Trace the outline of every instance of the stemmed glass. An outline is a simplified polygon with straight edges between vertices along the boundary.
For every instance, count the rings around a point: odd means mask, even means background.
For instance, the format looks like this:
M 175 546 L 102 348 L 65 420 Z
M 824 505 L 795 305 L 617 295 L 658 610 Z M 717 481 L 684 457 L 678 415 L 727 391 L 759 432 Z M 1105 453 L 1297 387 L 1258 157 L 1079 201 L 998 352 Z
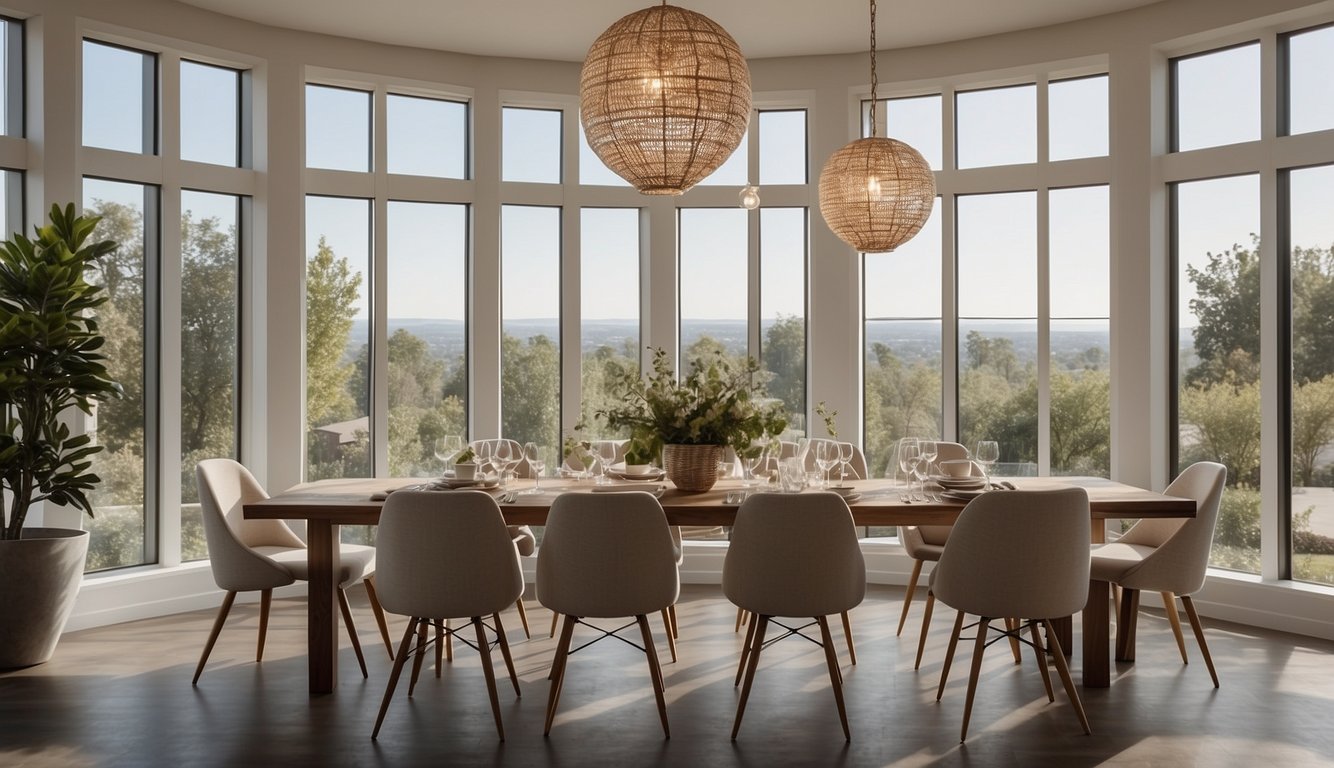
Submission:
M 615 443 L 609 440 L 602 440 L 597 445 L 597 453 L 599 460 L 600 472 L 596 482 L 599 484 L 606 484 L 610 482 L 609 472 L 615 461 L 617 449 Z
M 912 437 L 905 437 L 900 440 L 898 448 L 898 459 L 899 467 L 904 473 L 909 495 L 913 494 L 913 486 L 914 472 L 920 460 L 920 446 L 918 440 Z
M 494 441 L 488 440 L 477 440 L 473 445 L 473 449 L 478 470 L 478 475 L 480 480 L 481 474 L 485 473 L 487 467 L 493 465 Z
M 840 488 L 845 485 L 847 473 L 854 455 L 854 446 L 850 443 L 838 443 L 839 455 L 840 479 Z
M 840 459 L 840 450 L 837 443 L 825 440 L 816 444 L 816 464 L 822 474 L 822 487 L 829 487 L 829 471 Z
M 928 477 L 932 472 L 932 468 L 938 456 L 938 445 L 937 441 L 930 439 L 923 439 L 919 438 L 918 442 L 919 446 L 921 470 L 921 474 Z
M 493 463 L 497 465 L 500 476 L 501 488 L 508 488 L 508 479 L 512 471 L 523 458 L 512 442 L 508 440 L 500 440 L 495 445 L 492 453 Z
M 767 444 L 757 441 L 751 445 L 750 451 L 744 458 L 744 465 L 746 473 L 742 483 L 748 487 L 755 485 L 758 480 L 756 471 L 765 460 L 767 449 Z
M 434 440 L 434 457 L 442 462 L 445 474 L 451 471 L 457 457 L 463 451 L 463 438 L 459 435 L 447 435 Z
M 524 457 L 527 461 L 533 473 L 534 479 L 534 486 L 523 493 L 528 495 L 541 493 L 540 480 L 545 468 L 545 461 L 546 449 L 533 442 L 527 442 L 524 447 Z
M 997 441 L 989 440 L 982 440 L 977 443 L 975 454 L 975 461 L 983 467 L 984 477 L 986 483 L 985 487 L 990 487 L 991 467 L 999 460 L 999 446 Z

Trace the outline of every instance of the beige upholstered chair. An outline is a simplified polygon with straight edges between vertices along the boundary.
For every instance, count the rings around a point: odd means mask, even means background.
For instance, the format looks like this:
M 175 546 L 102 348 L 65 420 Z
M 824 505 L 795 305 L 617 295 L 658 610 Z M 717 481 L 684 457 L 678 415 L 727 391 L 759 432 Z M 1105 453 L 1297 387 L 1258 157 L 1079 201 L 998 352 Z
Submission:
M 267 499 L 268 495 L 245 467 L 230 459 L 208 459 L 196 466 L 196 479 L 212 572 L 217 586 L 227 592 L 197 666 L 192 683 L 197 683 L 238 593 L 244 591 L 261 591 L 260 618 L 256 663 L 262 660 L 273 588 L 309 579 L 306 544 L 281 520 L 244 519 L 243 504 Z M 340 548 L 340 567 L 338 597 L 342 614 L 363 675 L 367 675 L 364 659 L 344 589 L 364 579 L 370 602 L 387 649 L 393 655 L 386 622 L 374 585 L 375 548 L 344 543 Z
M 755 615 L 747 636 L 746 673 L 731 736 L 736 739 L 770 623 L 774 623 L 793 633 L 818 623 L 832 687 L 845 738 L 850 738 L 842 689 L 842 680 L 826 617 L 843 613 L 861 604 L 865 594 L 865 567 L 850 511 L 842 497 L 833 493 L 786 494 L 758 493 L 749 497 L 738 509 L 723 570 L 723 592 L 731 602 Z M 775 621 L 775 617 L 809 617 L 813 621 L 795 629 Z
M 924 562 L 937 562 L 949 537 L 951 526 L 902 526 L 899 531 L 906 554 L 915 561 L 905 593 L 904 601 L 896 634 L 901 636 Z M 934 603 L 934 596 L 928 591 L 927 599 L 914 669 L 920 667 Z M 959 443 L 942 441 L 938 443 L 937 461 L 968 458 L 968 450 Z
M 420 670 L 426 646 L 440 638 L 427 639 L 427 627 L 433 625 L 451 637 L 457 630 L 443 628 L 447 618 L 468 618 L 474 628 L 496 728 L 502 742 L 504 733 L 484 617 L 491 616 L 495 623 L 494 630 L 517 697 L 520 692 L 499 612 L 515 601 L 524 589 L 523 577 L 499 508 L 491 495 L 473 490 L 444 493 L 401 491 L 388 497 L 381 515 L 377 540 L 381 559 L 380 582 L 381 599 L 389 611 L 411 617 L 399 647 L 371 738 L 377 738 L 389 704 L 408 657 L 414 657 L 413 685 Z
M 1163 492 L 1167 495 L 1194 499 L 1197 505 L 1195 518 L 1141 519 L 1113 543 L 1093 546 L 1090 578 L 1119 586 L 1122 593 L 1117 623 L 1116 658 L 1127 662 L 1134 659 L 1135 631 L 1140 590 L 1160 592 L 1184 663 L 1188 662 L 1180 621 L 1175 608 L 1176 596 L 1181 598 L 1214 685 L 1218 687 L 1218 679 L 1191 596 L 1203 586 L 1221 498 L 1226 480 L 1226 468 L 1218 463 L 1200 462 L 1187 467 Z
M 966 613 L 979 616 L 961 732 L 961 742 L 966 736 L 984 651 L 993 640 L 989 632 L 992 619 L 1015 616 L 1020 620 L 997 635 L 1032 645 L 1050 702 L 1054 700 L 1038 626 L 1045 625 L 1053 660 L 1085 734 L 1091 731 L 1050 619 L 1067 616 L 1083 609 L 1088 595 L 1090 519 L 1087 492 L 1080 487 L 1044 491 L 1011 491 L 983 494 L 969 503 L 962 511 L 930 579 L 932 591 L 941 602 L 958 610 L 938 688 L 937 701 L 943 693 Z M 1032 641 L 1023 639 L 1023 630 L 1028 629 Z
M 602 619 L 634 616 L 640 630 L 664 735 L 670 737 L 662 674 L 646 614 L 662 612 L 678 599 L 679 577 L 665 515 L 656 498 L 645 492 L 600 494 L 568 493 L 556 497 L 551 506 L 537 563 L 537 593 L 540 603 L 564 618 L 551 674 L 551 686 L 544 733 L 549 734 L 558 704 L 575 627 L 588 617 Z M 606 632 L 600 640 L 633 625 Z
M 853 456 L 849 465 L 853 479 L 864 479 L 869 478 L 868 467 L 864 453 L 859 446 L 852 444 Z M 848 443 L 826 438 L 811 438 L 805 462 L 807 472 L 819 471 L 816 461 L 817 446 L 821 443 L 839 443 L 846 446 Z M 836 467 L 829 471 L 832 479 L 838 471 Z

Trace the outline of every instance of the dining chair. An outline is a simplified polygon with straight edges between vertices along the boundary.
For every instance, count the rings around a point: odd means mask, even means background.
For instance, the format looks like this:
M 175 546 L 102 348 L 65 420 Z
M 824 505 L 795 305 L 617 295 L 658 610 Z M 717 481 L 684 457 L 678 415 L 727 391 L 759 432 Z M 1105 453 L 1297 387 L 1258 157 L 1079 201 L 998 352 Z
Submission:
M 808 473 L 818 470 L 816 460 L 817 446 L 821 443 L 832 443 L 838 445 L 851 445 L 853 454 L 849 467 L 854 479 L 865 479 L 869 478 L 867 461 L 861 448 L 855 444 L 824 438 L 811 438 L 806 458 L 805 466 Z
M 525 583 L 497 502 L 487 493 L 463 490 L 445 494 L 426 491 L 399 491 L 388 497 L 381 513 L 377 540 L 381 559 L 380 584 L 381 601 L 389 611 L 411 617 L 398 648 L 371 738 L 377 738 L 399 679 L 409 658 L 415 659 L 408 697 L 412 696 L 427 646 L 439 642 L 440 632 L 478 649 L 499 740 L 505 739 L 487 629 L 494 633 L 517 697 L 522 695 L 499 613 L 521 596 Z M 455 629 L 444 627 L 446 618 L 467 618 L 475 633 L 475 646 Z M 428 638 L 428 626 L 437 628 L 436 638 Z M 488 615 L 494 623 L 493 627 L 483 621 Z
M 961 631 L 977 628 L 959 741 L 965 741 L 985 648 L 1003 638 L 1032 646 L 1050 703 L 1054 698 L 1039 626 L 1045 627 L 1050 654 L 1077 717 L 1086 735 L 1091 730 L 1051 620 L 1081 611 L 1088 596 L 1090 519 L 1087 492 L 1080 487 L 1040 491 L 1010 491 L 984 494 L 972 500 L 959 514 L 929 582 L 937 600 L 958 610 L 935 699 L 941 700 Z M 1000 629 L 991 625 L 993 619 L 1013 616 L 1019 620 Z M 977 623 L 964 626 L 965 613 L 979 616 Z M 1022 637 L 1026 630 L 1032 639 Z
M 866 572 L 850 510 L 842 497 L 829 491 L 804 494 L 755 493 L 743 502 L 737 512 L 723 571 L 723 592 L 730 601 L 754 615 L 743 656 L 747 668 L 730 738 L 736 740 L 770 624 L 781 626 L 785 633 L 775 640 L 797 633 L 822 647 L 845 739 L 850 739 L 840 671 L 826 617 L 847 612 L 861 603 L 865 596 Z M 808 617 L 812 620 L 801 626 L 787 626 L 776 617 Z M 818 624 L 820 641 L 805 635 L 802 631 Z
M 234 460 L 221 458 L 201 461 L 196 465 L 196 480 L 210 565 L 215 582 L 226 594 L 198 663 L 192 682 L 197 684 L 238 593 L 246 591 L 259 591 L 261 595 L 256 663 L 262 662 L 273 589 L 309 579 L 306 544 L 281 520 L 246 519 L 242 511 L 245 504 L 267 499 L 268 495 L 247 468 Z M 363 676 L 367 677 L 367 670 L 345 590 L 359 581 L 364 581 L 371 607 L 390 657 L 393 651 L 385 617 L 375 586 L 376 550 L 372 547 L 341 543 L 338 598 L 342 615 Z
M 1203 587 L 1223 490 L 1226 482 L 1226 466 L 1211 462 L 1198 462 L 1187 467 L 1164 491 L 1165 495 L 1194 499 L 1197 505 L 1194 518 L 1145 518 L 1134 524 L 1113 543 L 1093 545 L 1090 578 L 1120 587 L 1121 595 L 1116 626 L 1116 659 L 1133 662 L 1139 597 L 1141 591 L 1159 592 L 1184 664 L 1189 662 L 1175 601 L 1180 597 L 1215 688 L 1219 687 L 1219 681 L 1191 595 Z
M 553 663 L 544 734 L 551 732 L 568 664 L 575 627 L 582 624 L 603 634 L 578 649 L 612 636 L 645 652 L 664 736 L 670 737 L 663 678 L 647 614 L 660 613 L 675 602 L 679 594 L 679 576 L 665 515 L 656 497 L 643 492 L 595 494 L 569 493 L 557 496 L 551 504 L 537 564 L 537 597 L 542 604 L 564 619 Z M 634 621 L 609 632 L 586 622 L 585 618 L 608 619 L 634 616 Z M 617 634 L 638 624 L 643 646 Z

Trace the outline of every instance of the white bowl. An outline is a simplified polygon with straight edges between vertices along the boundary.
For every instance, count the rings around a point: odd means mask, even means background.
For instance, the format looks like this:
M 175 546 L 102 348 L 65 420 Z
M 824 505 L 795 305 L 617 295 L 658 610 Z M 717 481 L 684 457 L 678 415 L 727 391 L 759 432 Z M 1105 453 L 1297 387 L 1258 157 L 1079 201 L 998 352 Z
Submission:
M 474 479 L 476 475 L 477 465 L 473 463 L 454 464 L 454 478 L 460 480 L 467 480 Z
M 966 459 L 954 459 L 939 462 L 939 466 L 943 474 L 952 478 L 966 478 L 972 475 L 973 461 Z

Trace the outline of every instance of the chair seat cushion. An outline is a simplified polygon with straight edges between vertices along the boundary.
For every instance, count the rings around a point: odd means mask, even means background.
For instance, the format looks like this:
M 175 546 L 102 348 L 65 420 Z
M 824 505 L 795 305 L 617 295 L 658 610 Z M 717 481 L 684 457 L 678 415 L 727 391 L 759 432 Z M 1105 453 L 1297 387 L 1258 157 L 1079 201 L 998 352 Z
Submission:
M 341 544 L 340 552 L 339 586 L 344 589 L 373 574 L 375 570 L 375 548 L 367 546 L 348 544 Z M 255 547 L 255 551 L 277 562 L 290 571 L 296 580 L 309 581 L 308 549 L 303 548 L 271 547 Z
M 1094 546 L 1091 553 L 1090 566 L 1090 578 L 1094 580 L 1118 583 L 1126 576 L 1129 571 L 1142 563 L 1144 559 L 1156 551 L 1154 547 L 1117 543 Z

